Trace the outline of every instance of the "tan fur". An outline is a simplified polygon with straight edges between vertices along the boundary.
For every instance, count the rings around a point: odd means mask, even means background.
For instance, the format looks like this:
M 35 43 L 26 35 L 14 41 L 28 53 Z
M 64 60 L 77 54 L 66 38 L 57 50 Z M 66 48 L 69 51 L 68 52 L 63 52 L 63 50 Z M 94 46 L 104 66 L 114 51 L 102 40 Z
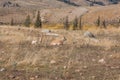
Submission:
M 55 46 L 56 45 L 60 46 L 58 45 L 63 45 L 64 41 L 66 40 L 64 36 L 61 36 L 57 38 L 53 40 L 53 41 L 49 44 Z

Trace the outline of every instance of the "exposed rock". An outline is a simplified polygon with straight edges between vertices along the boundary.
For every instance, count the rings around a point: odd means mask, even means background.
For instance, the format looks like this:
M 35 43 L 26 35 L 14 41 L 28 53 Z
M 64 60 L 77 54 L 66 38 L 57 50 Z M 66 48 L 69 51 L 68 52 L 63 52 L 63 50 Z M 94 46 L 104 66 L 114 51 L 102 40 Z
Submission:
M 87 30 L 84 34 L 84 37 L 95 38 L 95 35 L 92 33 L 88 31 Z
M 62 67 L 65 69 L 68 67 L 66 66 Z
M 89 68 L 87 66 L 83 66 L 84 70 L 85 69 Z
M 1 72 L 5 71 L 6 69 L 5 68 L 1 68 L 0 71 Z
M 97 77 L 95 76 L 91 76 L 92 79 L 95 79 Z
M 80 69 L 76 69 L 75 72 L 80 72 Z
M 46 35 L 51 36 L 59 36 L 59 34 L 53 33 L 46 33 Z
M 57 62 L 55 60 L 51 60 L 50 63 L 51 64 L 55 64 Z
M 6 51 L 1 51 L 2 54 L 6 53 L 4 52 Z
M 30 80 L 35 80 L 35 78 L 34 77 L 30 77 Z
M 120 66 L 112 66 L 109 68 L 114 69 L 120 69 Z
M 104 59 L 103 58 L 99 60 L 98 61 L 98 62 L 103 64 L 106 63 Z
M 9 78 L 13 79 L 17 77 L 13 75 L 9 75 Z
M 39 75 L 36 75 L 35 78 L 39 78 Z
M 91 60 L 94 62 L 97 60 L 93 59 Z
M 40 32 L 47 33 L 51 32 L 52 31 L 48 29 L 44 29 Z
M 20 77 L 17 76 L 15 79 L 16 80 L 20 80 Z
M 21 6 L 17 3 L 14 3 L 10 1 L 7 1 L 2 3 L 2 7 L 19 7 Z

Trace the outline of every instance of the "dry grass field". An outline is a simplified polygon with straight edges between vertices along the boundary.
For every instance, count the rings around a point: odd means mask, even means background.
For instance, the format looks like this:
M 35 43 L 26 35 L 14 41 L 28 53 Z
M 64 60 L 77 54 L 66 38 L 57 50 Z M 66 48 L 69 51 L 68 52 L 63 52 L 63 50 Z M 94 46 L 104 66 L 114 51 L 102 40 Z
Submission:
M 71 4 L 58 0 L 4 0 L 0 0 L 0 80 L 120 80 L 120 3 L 119 5 L 120 0 L 69 0 L 73 3 L 81 6 L 75 6 Z M 82 30 L 72 30 L 73 26 L 73 22 L 76 17 L 79 19 L 82 15 L 81 21 L 82 25 Z M 41 22 L 43 22 L 42 29 L 37 28 L 33 28 L 36 17 L 38 11 L 40 11 Z M 29 28 L 23 26 L 27 15 L 31 15 L 30 16 L 31 23 Z M 68 21 L 70 25 L 69 30 L 63 30 L 63 23 L 68 15 Z M 96 38 L 90 37 L 86 37 L 85 34 L 87 31 L 91 32 Z M 99 16 L 100 17 L 100 27 L 97 27 L 96 26 L 96 22 Z M 92 1 L 97 1 L 94 6 L 90 6 Z M 104 26 L 103 21 L 105 20 L 106 29 L 100 28 Z M 10 24 L 12 19 L 13 19 L 14 26 L 7 25 Z M 118 4 L 114 4 L 113 1 L 118 1 Z M 54 45 L 54 42 L 59 42 L 58 45 Z M 104 5 L 100 5 L 100 3 L 103 4 Z M 65 40 L 63 42 L 60 40 Z M 60 43 L 63 45 L 59 45 Z M 50 44 L 53 43 L 53 45 Z
M 45 35 L 45 33 L 41 33 L 42 29 L 26 28 L 18 26 L 0 26 L 0 80 L 120 80 L 120 28 L 99 29 L 94 30 L 88 29 L 88 31 L 92 32 L 96 37 L 96 39 L 84 37 L 83 35 L 86 30 L 74 30 L 76 31 L 68 30 L 69 31 L 63 30 L 51 30 L 51 33 L 55 33 L 57 34 L 64 35 L 67 40 L 65 41 L 63 45 L 57 46 L 51 46 L 50 43 L 56 37 L 54 36 Z M 34 40 L 38 40 L 41 36 L 42 34 L 42 41 L 35 44 L 30 43 Z

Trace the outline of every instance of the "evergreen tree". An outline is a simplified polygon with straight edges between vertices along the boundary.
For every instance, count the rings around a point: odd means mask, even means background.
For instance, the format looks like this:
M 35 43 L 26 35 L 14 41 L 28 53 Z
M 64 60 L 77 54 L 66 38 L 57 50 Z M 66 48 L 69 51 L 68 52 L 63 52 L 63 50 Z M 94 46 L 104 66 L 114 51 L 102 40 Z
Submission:
M 103 24 L 103 28 L 107 29 L 105 28 L 107 28 L 106 21 L 104 19 L 102 23 Z
M 29 14 L 26 18 L 25 23 L 24 21 L 24 25 L 27 27 L 30 27 L 31 22 L 30 17 L 30 16 Z
M 79 21 L 79 28 L 81 31 L 82 27 L 82 16 L 80 16 Z
M 42 28 L 42 23 L 40 15 L 40 12 L 38 11 L 36 20 L 34 25 L 35 25 L 36 28 Z
M 64 23 L 64 29 L 68 30 L 69 29 L 69 25 L 68 16 L 66 16 Z
M 14 21 L 12 17 L 10 24 L 12 27 L 14 25 Z
M 97 27 L 98 26 L 99 27 L 101 22 L 100 17 L 99 15 L 96 22 Z
M 118 19 L 118 25 L 120 28 L 120 19 Z
M 73 30 L 76 30 L 78 27 L 78 20 L 76 16 L 73 22 Z

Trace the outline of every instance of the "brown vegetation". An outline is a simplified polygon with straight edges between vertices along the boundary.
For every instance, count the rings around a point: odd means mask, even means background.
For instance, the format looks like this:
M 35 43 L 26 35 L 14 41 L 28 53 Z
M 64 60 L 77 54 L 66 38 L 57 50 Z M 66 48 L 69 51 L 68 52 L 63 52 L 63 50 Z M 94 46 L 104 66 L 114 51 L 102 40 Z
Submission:
M 62 0 L 35 0 L 37 1 L 31 0 L 0 0 L 0 25 L 0 41 L 0 80 L 120 80 L 120 22 L 120 4 L 110 5 L 114 0 L 100 0 L 72 0 L 68 1 Z M 26 27 L 23 27 L 23 22 Z M 106 4 L 108 6 L 102 6 Z M 38 26 L 40 28 L 34 28 Z M 40 11 L 40 15 L 39 12 L 37 12 Z
M 49 36 L 44 33 L 41 32 L 41 29 L 24 28 L 15 26 L 11 27 L 12 26 L 1 26 L 0 29 L 0 69 L 5 68 L 5 71 L 0 72 L 0 79 L 15 80 L 13 79 L 24 80 L 31 80 L 29 79 L 36 80 L 56 80 L 54 79 L 61 80 L 104 80 L 102 79 L 107 80 L 107 79 L 112 80 L 119 80 L 120 73 L 119 69 L 120 69 L 119 63 L 120 57 L 119 58 L 120 52 L 120 34 L 119 36 L 120 29 L 116 28 L 110 29 L 103 30 L 105 29 L 89 30 L 96 36 L 97 42 L 95 39 L 84 37 L 83 34 L 86 31 L 74 31 L 68 30 L 70 31 L 60 30 L 52 30 L 52 33 L 56 33 L 62 35 L 64 35 L 67 39 L 64 43 L 63 45 L 57 46 L 52 46 L 51 47 L 50 42 L 56 38 L 55 36 Z M 34 40 L 38 40 L 38 39 L 42 33 L 43 35 L 42 42 L 36 44 L 34 45 L 30 43 Z

